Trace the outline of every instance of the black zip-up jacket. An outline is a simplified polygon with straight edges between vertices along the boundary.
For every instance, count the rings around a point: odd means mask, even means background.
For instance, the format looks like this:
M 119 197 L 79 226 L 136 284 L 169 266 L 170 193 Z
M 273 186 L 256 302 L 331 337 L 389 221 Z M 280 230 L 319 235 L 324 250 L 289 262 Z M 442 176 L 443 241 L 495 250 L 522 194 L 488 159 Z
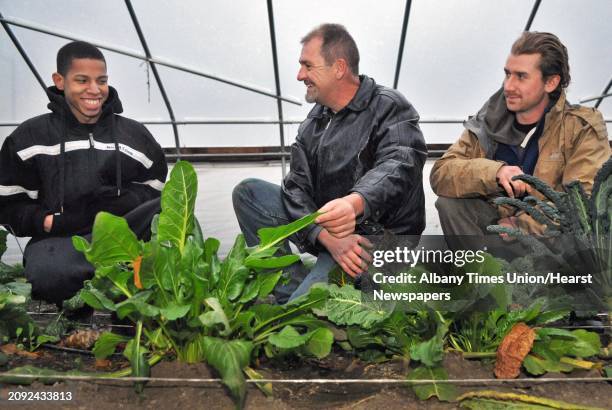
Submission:
M 354 193 L 360 193 L 365 200 L 365 212 L 358 222 L 356 232 L 360 234 L 379 234 L 384 229 L 396 234 L 420 235 L 425 227 L 425 205 L 422 181 L 422 170 L 428 153 L 422 133 L 418 125 L 419 115 L 409 102 L 397 91 L 376 84 L 374 80 L 365 76 L 360 76 L 360 86 L 355 96 L 345 108 L 334 114 L 326 107 L 316 104 L 300 127 L 291 151 L 291 168 L 283 183 L 282 189 L 284 206 L 293 220 L 316 211 L 329 201 Z M 322 227 L 313 225 L 297 234 L 301 250 L 313 250 Z
M 55 87 L 51 87 L 46 91 L 50 100 L 48 107 L 52 112 L 25 121 L 10 135 L 5 139 L 0 152 L 0 224 L 8 225 L 17 236 L 32 236 L 34 240 L 50 236 L 66 236 L 90 231 L 96 213 L 103 210 L 122 216 L 145 201 L 159 197 L 167 176 L 167 164 L 161 147 L 143 125 L 135 121 L 116 115 L 122 112 L 122 107 L 115 88 L 109 87 L 109 96 L 103 107 L 101 116 L 95 125 L 80 124 L 69 109 L 62 92 Z M 48 234 L 43 231 L 44 216 L 54 214 L 52 231 Z

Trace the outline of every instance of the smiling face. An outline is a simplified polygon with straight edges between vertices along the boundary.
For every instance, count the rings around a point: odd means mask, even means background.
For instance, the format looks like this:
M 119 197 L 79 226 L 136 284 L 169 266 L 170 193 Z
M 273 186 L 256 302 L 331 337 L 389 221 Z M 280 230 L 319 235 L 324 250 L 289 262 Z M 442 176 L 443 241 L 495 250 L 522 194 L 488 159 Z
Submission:
M 505 66 L 504 93 L 508 110 L 516 113 L 518 123 L 529 124 L 537 122 L 541 117 L 549 102 L 549 93 L 555 90 L 559 82 L 559 75 L 553 75 L 546 79 L 542 78 L 542 73 L 540 69 L 540 54 L 525 54 L 515 55 L 511 54 L 508 58 Z
M 100 60 L 84 58 L 82 59 L 73 59 L 70 68 L 64 77 L 58 73 L 53 73 L 53 80 L 57 88 L 64 91 L 65 99 L 74 115 L 80 123 L 89 124 L 96 123 L 102 112 L 102 105 L 107 100 L 109 92 L 108 81 L 105 62 Z
M 305 98 L 308 103 L 318 103 L 327 106 L 326 102 L 330 100 L 329 96 L 333 91 L 336 77 L 334 68 L 334 64 L 328 66 L 321 52 L 322 38 L 318 37 L 314 37 L 309 41 L 304 43 L 300 57 L 300 69 L 297 76 L 297 81 L 303 81 L 307 88 Z

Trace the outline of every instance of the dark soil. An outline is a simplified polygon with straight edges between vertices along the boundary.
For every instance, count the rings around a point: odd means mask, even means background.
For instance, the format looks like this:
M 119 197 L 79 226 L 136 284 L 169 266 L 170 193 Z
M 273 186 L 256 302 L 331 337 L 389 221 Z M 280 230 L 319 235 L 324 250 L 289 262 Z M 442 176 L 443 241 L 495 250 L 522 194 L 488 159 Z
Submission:
M 0 408 L 39 408 L 112 410 L 133 408 L 158 409 L 232 409 L 234 405 L 224 387 L 217 383 L 198 384 L 153 382 L 147 385 L 142 394 L 136 393 L 130 383 L 114 381 L 77 382 L 68 381 L 47 386 L 37 382 L 29 386 L 0 385 Z M 457 409 L 456 403 L 442 403 L 433 398 L 427 401 L 419 401 L 410 388 L 403 385 L 344 384 L 278 384 L 274 385 L 274 397 L 268 398 L 254 386 L 249 384 L 245 409 L 389 409 Z M 342 352 L 335 352 L 326 359 L 301 361 L 294 359 L 281 362 L 261 362 L 257 369 L 265 378 L 290 379 L 312 379 L 316 378 L 337 379 L 403 379 L 410 370 L 410 366 L 400 360 L 379 364 L 366 364 Z M 536 384 L 527 382 L 519 385 L 474 385 L 458 387 L 459 393 L 484 389 L 535 395 L 582 405 L 609 408 L 612 395 L 612 386 L 608 383 L 584 383 L 576 382 Z M 94 356 L 63 352 L 44 348 L 39 359 L 29 359 L 12 356 L 8 364 L 0 367 L 0 371 L 28 364 L 60 370 L 69 370 L 77 368 L 84 371 L 94 371 Z M 448 354 L 445 359 L 444 365 L 451 379 L 489 379 L 493 377 L 493 362 L 469 361 L 456 354 Z M 209 379 L 219 377 L 204 364 L 188 365 L 173 361 L 163 361 L 152 368 L 152 377 L 187 378 Z M 7 402 L 8 391 L 44 391 L 71 392 L 73 400 L 61 402 L 34 401 L 24 402 Z M 597 372 L 575 371 L 567 375 L 549 373 L 546 377 L 601 377 Z M 127 361 L 116 356 L 113 360 L 113 370 L 128 366 Z
M 84 382 L 66 381 L 49 385 L 36 382 L 29 386 L 23 386 L 0 384 L 0 408 L 55 409 L 83 409 L 110 410 L 140 408 L 145 409 L 233 409 L 234 405 L 226 389 L 220 383 L 150 382 L 139 395 L 131 383 L 119 381 L 98 381 Z M 245 408 L 270 410 L 285 409 L 456 409 L 458 404 L 440 402 L 434 398 L 421 402 L 407 385 L 399 384 L 304 384 L 274 384 L 274 397 L 266 397 L 255 385 L 249 384 Z M 376 364 L 364 363 L 347 353 L 339 350 L 322 360 L 303 360 L 289 358 L 281 361 L 262 360 L 255 368 L 263 377 L 271 379 L 392 379 L 403 380 L 411 370 L 411 365 L 400 360 Z M 492 390 L 539 396 L 586 406 L 612 408 L 612 384 L 604 382 L 591 383 L 575 382 L 539 383 L 526 382 L 522 384 L 473 384 L 456 387 L 459 393 L 478 390 Z M 93 355 L 62 351 L 43 347 L 39 358 L 33 359 L 10 355 L 8 363 L 0 366 L 0 373 L 24 364 L 64 371 L 68 370 L 97 371 Z M 450 379 L 493 379 L 493 360 L 466 360 L 457 354 L 447 354 L 443 363 Z M 205 364 L 188 365 L 174 361 L 163 361 L 153 367 L 151 377 L 212 379 L 220 377 Z M 44 401 L 6 401 L 10 391 L 30 392 L 71 392 L 71 401 L 54 402 Z M 546 378 L 584 378 L 601 377 L 599 371 L 574 371 L 568 374 L 546 374 Z M 114 355 L 111 361 L 111 367 L 103 371 L 113 371 L 128 367 L 130 363 L 119 355 Z M 110 317 L 97 315 L 85 326 L 104 327 L 110 325 Z M 32 310 L 51 313 L 56 310 L 54 306 L 43 305 Z M 38 321 L 44 326 L 45 316 L 40 316 Z

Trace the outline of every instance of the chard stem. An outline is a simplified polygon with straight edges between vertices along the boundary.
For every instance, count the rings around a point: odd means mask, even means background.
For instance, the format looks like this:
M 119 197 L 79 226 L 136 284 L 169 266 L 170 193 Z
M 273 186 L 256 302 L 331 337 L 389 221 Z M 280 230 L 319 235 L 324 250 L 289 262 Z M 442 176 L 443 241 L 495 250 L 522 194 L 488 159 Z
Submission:
M 175 351 L 177 355 L 181 355 L 181 350 L 180 350 L 175 342 L 168 332 L 167 329 L 164 324 L 161 320 L 157 320 L 158 324 L 159 324 L 162 331 L 166 336 Z
M 311 306 L 319 302 L 325 298 L 321 298 L 316 300 L 306 303 L 286 312 L 283 313 L 275 317 L 269 319 L 265 321 L 259 325 L 254 329 L 254 333 L 255 333 L 262 328 L 275 321 L 287 316 L 291 315 L 296 312 L 302 310 Z
M 128 367 L 128 368 L 120 370 L 115 372 L 103 374 L 102 376 L 105 377 L 112 378 L 116 378 L 130 376 L 132 371 L 131 367 Z M 155 354 L 150 357 L 147 361 L 150 367 L 158 363 L 164 356 L 165 355 L 159 354 Z

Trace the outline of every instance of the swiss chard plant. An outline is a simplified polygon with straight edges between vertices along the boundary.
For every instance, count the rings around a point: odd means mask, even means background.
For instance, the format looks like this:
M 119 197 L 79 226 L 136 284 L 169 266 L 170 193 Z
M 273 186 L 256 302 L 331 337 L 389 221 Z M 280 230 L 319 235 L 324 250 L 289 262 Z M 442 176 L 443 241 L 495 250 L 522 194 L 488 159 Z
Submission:
M 298 260 L 300 256 L 279 254 L 282 241 L 313 222 L 317 214 L 310 215 L 285 226 L 261 229 L 258 234 L 260 241 L 256 247 L 248 248 L 240 234 L 224 260 L 218 256 L 219 241 L 213 238 L 204 239 L 194 213 L 198 177 L 190 163 L 179 161 L 174 167 L 163 191 L 161 201 L 162 211 L 152 227 L 152 239 L 147 242 L 139 241 L 124 219 L 104 212 L 97 214 L 90 243 L 81 237 L 73 237 L 74 244 L 96 268 L 95 277 L 84 285 L 79 297 L 95 309 L 115 312 L 119 318 L 127 318 L 135 323 L 136 336 L 130 339 L 124 353 L 130 359 L 133 375 L 144 376 L 149 375 L 149 364 L 164 356 L 174 355 L 183 362 L 206 362 L 217 370 L 239 405 L 243 402 L 246 390 L 245 376 L 258 378 L 256 371 L 248 366 L 261 354 L 272 356 L 291 354 L 324 357 L 330 352 L 334 336 L 326 324 L 311 313 L 312 309 L 324 304 L 325 292 L 312 292 L 295 303 L 284 306 L 266 304 L 265 300 L 282 278 L 282 269 Z M 101 358 L 113 353 L 119 343 L 127 341 L 125 337 L 108 333 L 99 340 L 93 351 Z

